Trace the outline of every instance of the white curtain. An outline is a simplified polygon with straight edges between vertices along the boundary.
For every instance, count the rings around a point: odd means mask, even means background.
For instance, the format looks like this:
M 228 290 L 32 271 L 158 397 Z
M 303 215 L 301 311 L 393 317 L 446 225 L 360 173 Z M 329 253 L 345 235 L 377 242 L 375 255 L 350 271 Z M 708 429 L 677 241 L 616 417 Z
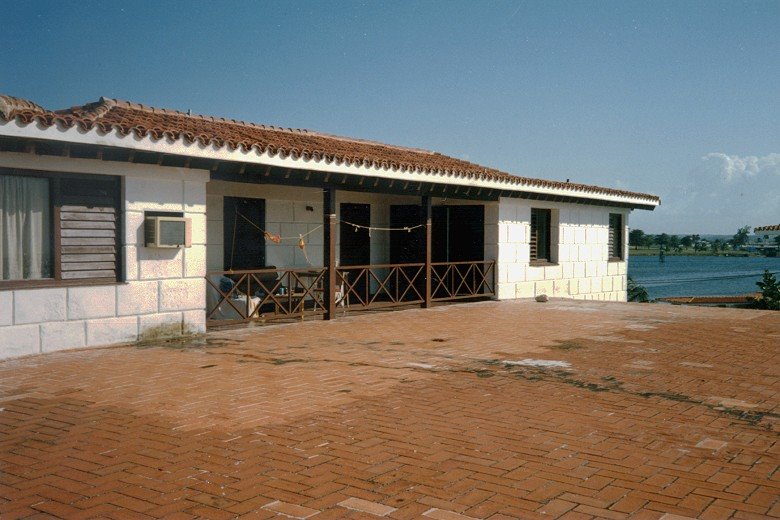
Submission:
M 38 279 L 51 277 L 51 217 L 48 179 L 4 175 L 0 175 L 0 280 Z

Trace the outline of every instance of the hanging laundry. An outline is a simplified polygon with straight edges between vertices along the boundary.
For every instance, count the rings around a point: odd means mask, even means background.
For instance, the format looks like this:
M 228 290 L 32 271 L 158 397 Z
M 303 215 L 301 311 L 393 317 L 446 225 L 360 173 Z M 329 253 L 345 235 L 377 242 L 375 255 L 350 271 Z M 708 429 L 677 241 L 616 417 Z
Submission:
M 281 242 L 281 238 L 279 235 L 271 233 L 267 231 L 264 231 L 264 237 L 269 240 L 276 244 L 280 244 Z

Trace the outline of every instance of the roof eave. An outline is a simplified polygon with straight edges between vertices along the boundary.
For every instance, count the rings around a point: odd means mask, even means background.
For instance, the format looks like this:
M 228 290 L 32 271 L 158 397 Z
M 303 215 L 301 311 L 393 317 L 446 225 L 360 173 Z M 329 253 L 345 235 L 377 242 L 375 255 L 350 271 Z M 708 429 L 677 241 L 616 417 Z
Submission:
M 430 182 L 461 186 L 494 189 L 510 192 L 535 193 L 544 195 L 570 197 L 618 203 L 640 209 L 653 209 L 661 203 L 657 198 L 605 193 L 598 193 L 596 187 L 578 185 L 572 188 L 564 188 L 532 185 L 533 180 L 520 177 L 504 179 L 476 178 L 471 176 L 446 172 L 428 172 L 417 169 L 403 171 L 395 168 L 340 163 L 323 159 L 283 156 L 254 148 L 247 149 L 241 148 L 231 149 L 227 146 L 204 145 L 199 142 L 185 142 L 183 138 L 173 139 L 166 137 L 156 139 L 148 135 L 140 136 L 132 132 L 125 135 L 115 130 L 104 132 L 97 126 L 90 129 L 84 129 L 78 125 L 66 126 L 59 124 L 47 126 L 37 122 L 23 123 L 15 119 L 7 120 L 0 118 L 0 135 L 25 139 L 40 139 L 84 145 L 104 146 L 214 160 L 266 165 L 391 179 Z

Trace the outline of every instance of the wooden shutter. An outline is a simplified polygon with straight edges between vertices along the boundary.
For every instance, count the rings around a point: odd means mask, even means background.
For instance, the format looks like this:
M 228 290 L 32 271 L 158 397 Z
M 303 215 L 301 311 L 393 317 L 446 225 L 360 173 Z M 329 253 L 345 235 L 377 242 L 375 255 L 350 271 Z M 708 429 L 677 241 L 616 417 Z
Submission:
M 119 229 L 118 210 L 119 188 L 118 178 L 94 179 L 70 178 L 61 178 L 58 209 L 60 234 L 60 261 L 61 279 L 66 280 L 80 279 L 98 281 L 117 281 L 120 270 L 119 259 Z
M 533 209 L 531 211 L 531 224 L 530 247 L 530 260 L 532 261 L 537 260 L 538 256 L 538 240 L 539 232 L 538 234 L 539 219 L 537 210 Z
M 622 215 L 611 213 L 609 215 L 608 250 L 610 259 L 614 260 L 623 258 L 622 249 L 622 244 L 623 240 L 622 235 Z
M 549 261 L 551 248 L 551 210 L 532 208 L 531 213 L 530 261 Z

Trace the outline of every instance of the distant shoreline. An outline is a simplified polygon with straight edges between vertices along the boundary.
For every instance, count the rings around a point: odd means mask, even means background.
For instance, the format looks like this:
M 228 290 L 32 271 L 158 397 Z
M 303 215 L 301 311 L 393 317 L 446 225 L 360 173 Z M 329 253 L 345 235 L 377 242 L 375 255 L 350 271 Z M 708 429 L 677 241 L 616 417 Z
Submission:
M 756 282 L 760 281 L 765 270 L 775 274 L 780 274 L 780 257 L 753 256 L 749 257 L 728 257 L 720 255 L 671 256 L 664 261 L 659 260 L 656 250 L 654 255 L 641 255 L 629 256 L 628 273 L 635 283 L 644 287 L 652 300 L 670 297 L 714 297 L 739 296 L 757 292 Z
M 744 251 L 721 251 L 717 252 L 707 251 L 696 251 L 692 249 L 684 249 L 681 251 L 674 251 L 664 250 L 664 256 L 700 256 L 723 257 L 762 257 L 767 256 L 759 253 Z M 634 248 L 632 245 L 629 249 L 629 257 L 634 256 L 659 256 L 660 252 L 659 247 L 649 248 Z

